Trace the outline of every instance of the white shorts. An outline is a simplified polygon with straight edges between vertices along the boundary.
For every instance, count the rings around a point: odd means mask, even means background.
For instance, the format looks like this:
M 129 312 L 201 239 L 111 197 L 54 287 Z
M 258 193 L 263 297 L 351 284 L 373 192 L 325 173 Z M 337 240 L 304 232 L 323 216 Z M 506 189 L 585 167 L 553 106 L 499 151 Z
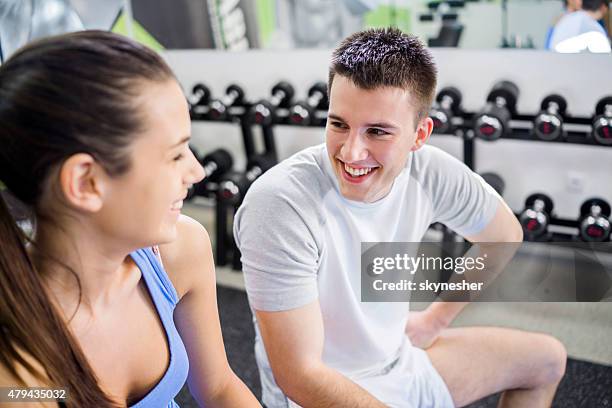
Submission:
M 396 408 L 450 408 L 454 407 L 451 395 L 444 381 L 432 364 L 426 352 L 421 349 L 411 346 L 407 341 L 402 348 L 400 355 L 389 367 L 379 374 L 360 378 L 350 378 L 355 382 L 389 407 Z M 297 404 L 285 397 L 285 403 L 272 405 L 266 405 L 270 408 L 278 406 L 294 408 L 300 408 Z
M 390 370 L 379 375 L 352 380 L 390 407 L 397 408 L 454 408 L 452 397 L 444 381 L 432 364 L 427 353 L 423 350 L 406 343 L 399 357 Z

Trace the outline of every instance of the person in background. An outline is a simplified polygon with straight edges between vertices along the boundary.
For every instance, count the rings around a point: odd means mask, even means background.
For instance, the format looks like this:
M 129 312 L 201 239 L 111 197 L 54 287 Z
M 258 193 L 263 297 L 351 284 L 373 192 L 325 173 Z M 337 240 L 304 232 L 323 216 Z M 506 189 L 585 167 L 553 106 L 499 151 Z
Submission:
M 581 9 L 564 15 L 555 26 L 550 39 L 550 49 L 557 52 L 564 53 L 575 53 L 584 51 L 598 53 L 610 53 L 611 51 L 609 36 L 605 29 L 599 22 L 605 16 L 609 6 L 605 0 L 582 0 L 582 4 Z
M 187 102 L 172 71 L 155 52 L 122 36 L 100 31 L 85 31 L 39 40 L 15 52 L 0 68 L 0 179 L 11 193 L 35 213 L 34 236 L 26 238 L 0 198 L 0 386 L 31 386 L 67 387 L 68 399 L 59 405 L 71 407 L 178 407 L 174 399 L 187 379 L 191 393 L 201 405 L 227 407 L 258 407 L 258 401 L 229 367 L 223 344 L 217 307 L 214 265 L 209 238 L 201 224 L 179 214 L 189 187 L 203 178 L 204 171 L 189 149 L 190 123 Z M 39 406 L 58 406 L 50 402 Z
M 548 29 L 546 35 L 544 48 L 548 50 L 550 49 L 550 42 L 553 31 L 555 26 L 559 21 L 562 17 L 569 13 L 572 13 L 581 9 L 582 4 L 582 0 L 563 0 L 563 13 L 555 17 L 552 24 Z

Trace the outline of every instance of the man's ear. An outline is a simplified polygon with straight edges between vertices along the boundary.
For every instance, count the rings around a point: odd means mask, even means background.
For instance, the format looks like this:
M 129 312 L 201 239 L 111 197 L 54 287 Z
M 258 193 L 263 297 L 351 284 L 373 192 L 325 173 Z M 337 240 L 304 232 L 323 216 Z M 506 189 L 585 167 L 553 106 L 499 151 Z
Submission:
M 430 136 L 433 130 L 433 120 L 427 116 L 419 121 L 416 132 L 416 139 L 411 151 L 415 151 L 421 148 L 426 143 Z
M 102 174 L 103 170 L 93 158 L 91 155 L 84 153 L 78 153 L 68 158 L 62 165 L 59 172 L 60 188 L 64 198 L 70 206 L 78 210 L 88 212 L 95 212 L 99 211 L 103 204 L 104 178 Z

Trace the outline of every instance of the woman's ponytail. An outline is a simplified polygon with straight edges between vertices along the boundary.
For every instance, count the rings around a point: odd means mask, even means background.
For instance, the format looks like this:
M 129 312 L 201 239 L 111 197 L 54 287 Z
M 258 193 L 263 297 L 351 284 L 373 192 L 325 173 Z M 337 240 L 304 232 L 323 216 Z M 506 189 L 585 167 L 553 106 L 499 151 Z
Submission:
M 115 406 L 99 387 L 96 376 L 71 333 L 50 300 L 39 275 L 34 267 L 26 250 L 26 238 L 9 211 L 4 198 L 0 199 L 0 361 L 14 377 L 21 380 L 21 385 L 26 385 L 20 377 L 16 367 L 21 366 L 31 374 L 50 387 L 64 387 L 68 389 L 67 407 L 111 407 Z M 24 356 L 24 351 L 44 368 L 45 372 L 39 372 Z

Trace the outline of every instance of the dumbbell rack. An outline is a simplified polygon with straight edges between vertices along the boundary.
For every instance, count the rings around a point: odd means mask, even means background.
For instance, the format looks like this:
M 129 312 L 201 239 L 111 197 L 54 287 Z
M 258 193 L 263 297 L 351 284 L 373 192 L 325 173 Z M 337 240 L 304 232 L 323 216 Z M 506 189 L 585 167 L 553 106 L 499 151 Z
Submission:
M 214 119 L 210 117 L 207 107 L 201 107 L 198 110 L 190 109 L 190 117 L 192 121 L 224 122 L 238 124 L 241 129 L 242 139 L 246 154 L 249 156 L 255 154 L 255 147 L 254 136 L 250 125 L 248 122 L 247 117 L 250 106 L 250 104 L 246 103 L 242 106 L 234 106 L 229 108 L 227 117 L 222 119 Z
M 268 155 L 277 161 L 277 155 L 274 135 L 272 126 L 260 125 L 264 153 L 257 152 L 253 128 L 254 124 L 250 117 L 250 111 L 253 104 L 247 101 L 241 101 L 241 103 L 228 107 L 226 114 L 221 117 L 216 117 L 210 114 L 210 105 L 191 106 L 190 117 L 192 121 L 200 121 L 222 123 L 224 122 L 238 124 L 241 130 L 242 140 L 247 160 L 250 161 L 259 155 Z M 217 265 L 225 265 L 231 262 L 233 270 L 241 270 L 240 254 L 233 237 L 232 231 L 233 219 L 242 199 L 238 200 L 225 200 L 217 194 L 215 204 L 216 243 L 215 258 Z
M 247 117 L 251 104 L 245 101 L 239 105 L 227 107 L 227 114 L 220 117 L 211 116 L 210 101 L 208 101 L 203 105 L 190 106 L 190 117 L 192 121 L 224 122 L 238 124 L 241 130 L 242 140 L 245 151 L 248 156 L 255 154 L 255 145 L 253 133 Z M 229 255 L 236 251 L 236 246 L 230 234 L 231 216 L 235 215 L 235 206 L 218 198 L 215 191 L 215 260 L 218 265 L 223 265 L 227 264 Z
M 592 136 L 591 126 L 592 118 L 566 117 L 563 126 L 563 137 L 553 140 L 542 140 L 535 137 L 533 130 L 533 123 L 535 116 L 518 114 L 513 116 L 509 123 L 511 131 L 501 137 L 497 140 L 520 140 L 530 142 L 570 144 L 588 145 L 602 147 L 612 147 L 612 145 L 605 145 L 597 143 Z M 464 162 L 470 169 L 475 170 L 475 161 L 476 151 L 475 142 L 476 138 L 473 129 L 473 121 L 474 113 L 462 112 L 452 118 L 453 134 L 463 139 L 463 156 Z M 539 241 L 546 242 L 568 242 L 579 241 L 578 234 L 572 234 L 556 232 L 551 232 Z M 551 216 L 549 221 L 550 225 L 575 229 L 579 229 L 579 221 Z M 518 218 L 519 214 L 514 213 Z
M 539 242 L 579 242 L 578 234 L 573 234 L 554 232 L 550 232 L 541 238 L 535 239 L 532 241 Z M 572 228 L 578 230 L 579 226 L 579 222 L 576 220 L 560 218 L 554 216 L 550 216 L 549 225 L 555 226 Z M 520 213 L 515 213 L 518 220 Z
M 604 145 L 596 143 L 591 134 L 591 118 L 567 118 L 563 126 L 565 137 L 553 140 L 543 140 L 535 138 L 533 131 L 533 121 L 536 116 L 530 115 L 515 115 L 510 122 L 510 126 L 511 130 L 508 134 L 501 136 L 499 140 L 519 140 L 531 142 L 588 145 L 602 147 L 612 147 L 612 145 Z M 469 167 L 474 170 L 476 152 L 474 140 L 476 140 L 473 129 L 473 121 L 474 113 L 463 112 L 452 118 L 453 133 L 448 133 L 449 135 L 453 134 L 463 139 L 464 144 L 463 149 L 463 159 L 465 164 Z
M 563 125 L 563 137 L 553 140 L 542 140 L 535 137 L 533 130 L 533 123 L 536 116 L 515 113 L 509 122 L 510 131 L 500 137 L 500 139 L 547 143 L 576 144 L 608 147 L 612 146 L 597 143 L 592 136 L 592 118 L 566 116 Z M 474 170 L 476 153 L 474 125 L 474 118 L 477 113 L 458 110 L 451 119 L 452 131 L 446 134 L 459 136 L 463 141 L 463 161 L 470 169 Z M 317 109 L 311 123 L 296 125 L 290 121 L 290 109 L 278 107 L 275 111 L 270 125 L 261 125 L 262 137 L 266 152 L 276 155 L 273 127 L 278 126 L 296 126 L 308 128 L 320 128 L 326 126 L 327 118 L 327 110 Z M 232 253 L 234 269 L 240 269 L 239 253 L 231 234 L 226 233 L 230 214 L 234 214 L 239 204 L 228 206 L 217 204 L 217 229 L 222 231 L 222 236 L 218 236 L 217 263 L 222 265 L 228 262 L 228 254 Z M 245 151 L 248 159 L 256 155 L 254 137 L 252 130 L 253 122 L 249 115 L 249 110 L 254 105 L 246 102 L 239 106 L 230 107 L 228 114 L 224 121 L 228 122 L 239 123 L 242 132 Z M 578 229 L 579 225 L 578 220 L 559 218 L 551 215 L 548 225 Z M 545 236 L 547 241 L 570 242 L 579 240 L 576 235 L 566 233 L 552 232 Z M 196 121 L 219 121 L 210 118 L 204 108 L 198 112 L 191 112 L 191 120 Z M 445 235 L 446 240 L 451 239 Z
M 230 221 L 230 215 L 234 214 L 234 206 L 228 205 L 223 201 L 218 199 L 219 195 L 220 185 L 218 179 L 232 170 L 217 175 L 213 181 L 207 177 L 199 183 L 192 187 L 194 191 L 191 196 L 188 194 L 188 200 L 196 196 L 201 196 L 214 199 L 215 205 L 215 241 L 216 245 L 215 250 L 215 260 L 218 265 L 225 265 L 228 261 L 228 251 L 230 254 L 235 246 L 233 240 L 227 238 L 231 232 L 229 229 Z M 198 154 L 194 151 L 194 155 L 197 157 L 199 162 L 203 164 L 206 158 L 200 158 Z

